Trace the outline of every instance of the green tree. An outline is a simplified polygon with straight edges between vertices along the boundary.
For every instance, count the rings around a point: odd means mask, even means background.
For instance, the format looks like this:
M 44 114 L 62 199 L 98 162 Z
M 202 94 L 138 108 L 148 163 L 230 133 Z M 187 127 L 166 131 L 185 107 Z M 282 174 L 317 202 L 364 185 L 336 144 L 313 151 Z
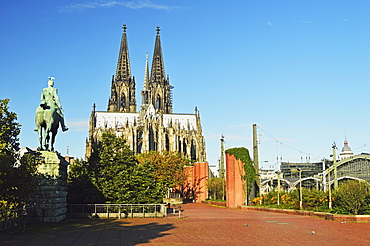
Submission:
M 145 162 L 141 163 L 139 162 L 136 166 L 131 175 L 130 180 L 130 192 L 131 190 L 134 197 L 135 195 L 134 203 L 143 204 L 162 203 L 167 191 L 164 185 L 155 178 L 155 174 L 156 170 L 154 165 L 149 162 Z
M 0 100 L 0 206 L 5 209 L 16 206 L 21 202 L 25 201 L 30 193 L 36 185 L 34 177 L 37 175 L 37 165 L 40 160 L 31 154 L 26 154 L 21 158 L 18 153 L 19 147 L 18 136 L 20 132 L 20 124 L 16 122 L 18 116 L 13 112 L 9 111 L 8 105 L 9 99 Z
M 224 197 L 225 190 L 225 180 L 221 179 L 223 178 L 214 177 L 216 178 L 212 178 L 207 181 L 207 185 L 210 194 L 214 200 L 221 199 L 225 198 Z
M 184 167 L 190 163 L 188 159 L 184 158 L 180 153 L 174 152 L 166 152 L 160 153 L 153 151 L 152 152 L 146 153 L 141 154 L 137 157 L 140 164 L 153 167 L 151 170 L 153 173 L 153 177 L 156 182 L 162 185 L 165 189 L 179 187 L 183 185 L 186 179 L 186 176 L 184 171 Z
M 363 181 L 349 180 L 339 185 L 338 189 L 335 193 L 336 200 L 334 204 L 334 211 L 339 212 L 349 213 L 354 215 L 363 214 L 367 212 L 370 204 L 368 204 L 370 197 L 370 185 Z
M 74 163 L 70 165 L 68 175 L 68 189 L 67 202 L 70 204 L 79 204 L 100 203 L 104 203 L 105 199 L 103 195 L 92 182 L 91 173 L 88 168 L 88 163 L 78 159 L 74 161 Z
M 107 203 L 135 203 L 135 192 L 130 188 L 131 176 L 138 162 L 127 144 L 125 139 L 121 137 L 116 137 L 112 132 L 104 132 L 97 151 L 98 157 L 97 161 L 92 161 L 91 172 L 91 178 L 92 182 L 103 195 Z
M 97 150 L 86 164 L 78 162 L 71 168 L 69 180 L 70 191 L 73 192 L 69 196 L 69 202 L 80 202 L 82 189 L 83 186 L 91 187 L 91 183 L 103 195 L 104 199 L 107 203 L 138 203 L 142 204 L 147 203 L 155 203 L 162 202 L 162 198 L 166 195 L 168 188 L 180 187 L 185 182 L 184 166 L 190 162 L 178 153 L 165 152 L 165 153 L 152 152 L 139 155 L 135 157 L 126 142 L 122 137 L 116 137 L 112 132 L 104 132 L 98 146 Z M 88 200 L 83 200 L 82 202 L 90 201 L 92 197 L 85 192 L 84 197 Z
M 19 142 L 18 136 L 20 132 L 20 129 L 21 125 L 15 121 L 18 119 L 16 113 L 9 111 L 8 105 L 9 101 L 9 99 L 0 99 L 0 152 L 7 152 L 7 154 L 11 154 L 12 153 L 8 153 L 13 150 L 17 151 L 19 148 Z

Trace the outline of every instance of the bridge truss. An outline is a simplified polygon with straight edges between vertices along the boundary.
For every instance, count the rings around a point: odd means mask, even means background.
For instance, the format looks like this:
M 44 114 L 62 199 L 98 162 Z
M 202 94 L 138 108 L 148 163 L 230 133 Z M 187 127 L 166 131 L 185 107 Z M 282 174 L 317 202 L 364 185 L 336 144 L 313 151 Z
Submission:
M 286 191 L 290 191 L 296 189 L 302 181 L 302 187 L 311 189 L 314 188 L 325 191 L 328 190 L 329 185 L 331 186 L 335 185 L 335 183 L 339 184 L 344 181 L 349 180 L 357 180 L 366 182 L 370 184 L 370 154 L 363 154 L 350 157 L 337 162 L 322 172 L 312 177 L 306 177 L 301 179 L 289 180 L 280 178 L 280 189 Z M 261 194 L 264 194 L 268 192 L 273 190 L 277 190 L 278 179 L 278 175 L 275 177 L 267 180 L 261 181 Z

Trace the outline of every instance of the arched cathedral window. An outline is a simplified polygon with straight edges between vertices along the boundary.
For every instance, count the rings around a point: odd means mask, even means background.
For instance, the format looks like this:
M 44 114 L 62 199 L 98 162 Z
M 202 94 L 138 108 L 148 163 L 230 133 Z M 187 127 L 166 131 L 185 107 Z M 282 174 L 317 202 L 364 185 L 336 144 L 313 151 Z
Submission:
M 121 99 L 120 106 L 123 108 L 127 107 L 126 106 L 126 98 L 124 94 L 122 94 Z
M 156 109 L 160 109 L 161 107 L 161 99 L 159 95 L 158 95 L 156 99 L 155 106 Z
M 190 148 L 191 154 L 191 160 L 195 160 L 197 159 L 196 152 L 196 144 L 194 140 L 192 140 L 191 145 L 191 150 Z
M 167 133 L 165 136 L 165 147 L 166 151 L 169 151 L 170 149 L 170 143 L 169 138 Z

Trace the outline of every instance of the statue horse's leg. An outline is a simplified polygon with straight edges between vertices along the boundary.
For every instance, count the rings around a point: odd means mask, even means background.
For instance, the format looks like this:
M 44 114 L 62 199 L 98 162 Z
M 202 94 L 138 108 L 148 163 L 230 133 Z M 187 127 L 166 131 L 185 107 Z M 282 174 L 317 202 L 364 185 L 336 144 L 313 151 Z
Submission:
M 51 128 L 51 143 L 50 141 L 51 147 L 51 151 L 54 151 L 54 144 L 56 136 L 58 131 L 60 120 L 60 118 L 56 111 L 53 116 L 53 118 Z
M 40 125 L 38 125 L 38 136 L 40 149 L 41 151 L 45 149 L 42 148 L 44 148 L 43 133 L 43 127 Z
M 36 114 L 35 121 L 38 135 L 39 145 L 39 150 L 45 150 L 45 143 L 44 136 L 45 136 L 44 132 L 45 122 L 44 117 L 44 113 L 43 109 L 39 106 L 36 110 Z
M 46 129 L 45 130 L 45 136 L 46 134 L 45 141 L 45 146 L 46 150 L 51 151 L 50 146 L 50 130 Z
M 52 122 L 48 121 L 50 122 L 46 122 L 46 125 L 44 133 L 45 145 L 46 150 L 51 151 L 53 151 L 50 148 L 50 134 L 49 134 L 51 131 L 52 126 Z
M 43 127 L 42 130 L 42 149 L 46 151 L 48 150 L 47 141 L 48 141 L 47 139 L 48 133 L 47 135 L 46 127 Z
M 51 134 L 51 143 L 50 141 L 51 147 L 51 151 L 54 151 L 54 146 L 55 138 L 57 133 L 57 129 L 52 129 Z

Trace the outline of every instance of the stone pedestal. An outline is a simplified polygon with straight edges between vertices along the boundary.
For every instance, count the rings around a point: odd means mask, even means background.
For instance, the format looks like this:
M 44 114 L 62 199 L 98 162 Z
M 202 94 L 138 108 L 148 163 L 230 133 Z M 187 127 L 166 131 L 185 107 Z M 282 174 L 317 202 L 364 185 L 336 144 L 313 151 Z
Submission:
M 38 171 L 41 175 L 37 179 L 39 184 L 34 193 L 33 200 L 36 205 L 38 216 L 40 222 L 58 222 L 66 218 L 67 206 L 67 172 L 68 162 L 63 159 L 65 158 L 54 152 L 44 151 L 40 151 L 43 163 L 38 166 Z

